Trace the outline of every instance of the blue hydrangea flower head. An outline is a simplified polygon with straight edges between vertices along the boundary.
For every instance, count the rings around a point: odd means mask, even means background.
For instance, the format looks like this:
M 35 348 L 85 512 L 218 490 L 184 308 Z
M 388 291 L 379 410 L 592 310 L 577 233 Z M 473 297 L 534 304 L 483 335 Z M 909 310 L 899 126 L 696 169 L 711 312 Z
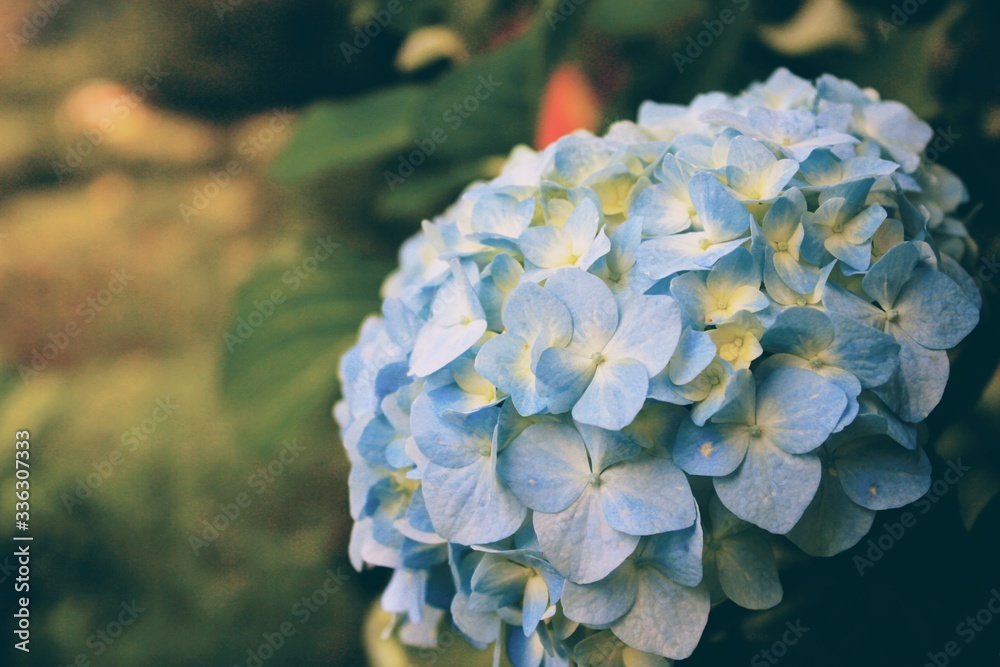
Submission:
M 740 95 L 705 93 L 688 105 L 642 104 L 637 122 L 619 121 L 602 137 L 578 131 L 537 152 L 520 145 L 493 181 L 472 184 L 455 203 L 401 247 L 399 268 L 385 281 L 382 313 L 363 322 L 357 343 L 341 359 L 342 398 L 333 409 L 350 462 L 351 560 L 355 567 L 386 567 L 395 570 L 382 601 L 405 643 L 433 646 L 441 624 L 450 622 L 476 647 L 496 646 L 518 667 L 669 665 L 695 652 L 713 604 L 727 600 L 752 610 L 774 607 L 784 595 L 772 546 L 782 539 L 812 556 L 832 556 L 860 542 L 877 513 L 921 498 L 930 486 L 930 463 L 917 441 L 917 427 L 940 401 L 949 373 L 948 354 L 978 325 L 981 295 L 962 267 L 975 249 L 958 215 L 969 194 L 955 174 L 922 158 L 931 129 L 903 105 L 828 75 L 813 83 L 781 69 Z

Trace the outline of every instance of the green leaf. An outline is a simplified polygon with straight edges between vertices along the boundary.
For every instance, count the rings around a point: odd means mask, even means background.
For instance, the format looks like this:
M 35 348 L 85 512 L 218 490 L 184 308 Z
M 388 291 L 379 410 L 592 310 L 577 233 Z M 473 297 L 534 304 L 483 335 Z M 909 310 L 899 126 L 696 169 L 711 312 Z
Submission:
M 451 164 L 433 167 L 429 165 L 422 170 L 416 170 L 412 176 L 392 189 L 385 187 L 376 199 L 375 211 L 381 218 L 411 222 L 429 217 L 439 212 L 455 199 L 464 187 L 475 180 L 489 176 L 490 158 L 467 163 Z
M 586 21 L 589 27 L 606 34 L 618 37 L 653 33 L 663 29 L 679 19 L 689 16 L 697 16 L 707 9 L 705 0 L 671 0 L 667 3 L 662 0 L 634 0 L 630 2 L 627 11 L 623 11 L 621 3 L 617 0 L 592 0 L 587 10 Z
M 434 146 L 433 158 L 467 160 L 477 157 L 499 154 L 506 155 L 517 143 L 530 143 L 533 139 L 538 106 L 546 75 L 545 34 L 550 29 L 543 20 L 506 44 L 473 60 L 441 77 L 428 92 L 418 111 L 414 139 L 424 145 L 430 141 Z
M 282 183 L 298 184 L 334 170 L 351 168 L 360 163 L 373 162 L 409 145 L 413 132 L 414 115 L 426 93 L 426 88 L 418 86 L 400 86 L 381 90 L 353 100 L 333 102 L 321 102 L 307 109 L 296 123 L 292 138 L 271 166 L 271 176 Z
M 282 260 L 273 259 L 263 262 L 239 292 L 232 321 L 224 335 L 221 369 L 222 394 L 239 417 L 250 449 L 258 451 L 277 444 L 290 428 L 317 409 L 328 410 L 336 394 L 338 358 L 355 339 L 359 325 L 365 316 L 379 310 L 378 288 L 389 266 L 337 247 L 327 259 L 313 264 L 308 258 L 318 259 L 325 253 L 319 245 Z

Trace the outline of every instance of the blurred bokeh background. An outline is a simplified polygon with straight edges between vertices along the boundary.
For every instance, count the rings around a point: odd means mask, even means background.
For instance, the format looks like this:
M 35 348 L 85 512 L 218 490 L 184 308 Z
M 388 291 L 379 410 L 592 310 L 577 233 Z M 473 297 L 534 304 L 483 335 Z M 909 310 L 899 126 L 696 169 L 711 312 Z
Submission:
M 936 484 L 915 526 L 873 553 L 868 541 L 834 559 L 806 560 L 778 541 L 786 601 L 772 611 L 753 613 L 728 605 L 714 613 L 691 665 L 776 664 L 762 655 L 797 620 L 810 631 L 779 660 L 786 665 L 922 665 L 954 639 L 962 648 L 947 664 L 1000 665 L 1000 617 L 965 642 L 955 627 L 984 607 L 1000 581 L 1000 345 L 996 323 L 1000 189 L 1000 9 L 994 0 L 522 0 L 3 0 L 0 4 L 0 437 L 8 454 L 19 428 L 32 433 L 32 665 L 318 665 L 391 667 L 487 664 L 452 637 L 438 650 L 409 651 L 378 638 L 386 619 L 369 612 L 387 578 L 384 572 L 353 573 L 348 563 L 347 467 L 329 411 L 337 396 L 336 362 L 365 314 L 378 309 L 377 290 L 403 240 L 475 178 L 489 177 L 515 143 L 541 146 L 576 128 L 601 131 L 648 99 L 686 104 L 698 92 L 740 89 L 782 65 L 807 78 L 830 72 L 905 102 L 933 124 L 940 139 L 934 159 L 956 172 L 970 187 L 967 221 L 980 250 L 965 261 L 987 296 L 982 325 L 955 354 L 952 383 L 925 430 L 939 481 L 951 465 L 964 471 L 959 482 Z M 13 465 L 2 465 L 3 543 L 12 545 Z M 474 111 L 447 115 L 482 79 L 498 83 Z M 11 598 L 13 547 L 0 551 L 4 604 Z M 888 532 L 901 513 L 888 511 L 877 518 L 871 537 Z M 260 647 L 287 623 L 294 628 L 272 652 Z M 5 639 L 0 664 L 22 660 Z M 859 576 L 857 557 L 874 560 Z

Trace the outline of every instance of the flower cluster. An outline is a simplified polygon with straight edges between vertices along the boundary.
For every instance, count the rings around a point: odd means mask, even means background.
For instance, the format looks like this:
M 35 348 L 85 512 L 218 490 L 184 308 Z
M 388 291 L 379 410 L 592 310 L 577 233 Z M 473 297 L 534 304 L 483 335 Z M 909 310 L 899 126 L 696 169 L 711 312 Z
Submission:
M 618 122 L 602 137 L 575 132 L 540 152 L 518 146 L 497 178 L 470 186 L 453 206 L 404 244 L 400 268 L 385 282 L 382 314 L 364 322 L 358 344 L 342 358 L 343 399 L 334 409 L 351 462 L 352 563 L 395 569 L 381 605 L 394 614 L 403 642 L 431 646 L 446 615 L 475 646 L 500 645 L 516 666 L 663 664 L 689 656 L 699 641 L 712 603 L 727 598 L 751 610 L 772 607 L 782 596 L 769 534 L 782 535 L 810 555 L 832 555 L 855 545 L 871 527 L 875 511 L 914 502 L 929 489 L 930 463 L 918 445 L 917 426 L 939 402 L 949 373 L 948 354 L 979 322 L 980 294 L 957 260 L 974 249 L 955 211 L 967 198 L 962 182 L 944 168 L 920 159 L 932 130 L 904 106 L 827 74 L 814 83 L 782 70 L 738 96 L 710 93 L 685 106 L 644 103 L 635 122 Z

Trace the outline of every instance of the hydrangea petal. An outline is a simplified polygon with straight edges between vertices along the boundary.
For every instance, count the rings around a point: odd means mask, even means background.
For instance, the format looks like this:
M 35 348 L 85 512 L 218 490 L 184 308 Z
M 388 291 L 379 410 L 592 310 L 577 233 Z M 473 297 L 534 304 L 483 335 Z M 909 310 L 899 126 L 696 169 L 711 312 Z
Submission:
M 632 559 L 628 559 L 606 577 L 593 583 L 582 585 L 567 581 L 564 587 L 562 601 L 564 612 L 567 617 L 578 622 L 600 626 L 607 625 L 622 617 L 633 606 L 638 590 L 638 582 Z
M 948 349 L 956 345 L 969 334 L 979 321 L 979 312 L 974 303 L 967 298 L 957 283 L 939 271 L 928 268 L 922 268 L 917 270 L 899 291 L 894 307 L 898 309 L 898 324 L 914 341 L 930 349 Z
M 766 439 L 790 454 L 801 454 L 819 447 L 832 432 L 847 405 L 847 399 L 843 391 L 834 384 L 815 373 L 794 368 L 782 368 L 770 374 L 763 382 L 758 390 L 757 411 L 757 421 Z
M 648 371 L 642 363 L 629 359 L 605 360 L 597 365 L 593 378 L 587 388 L 572 409 L 573 418 L 579 422 L 611 430 L 620 430 L 630 423 L 641 409 L 647 394 L 649 379 Z
M 869 532 L 875 517 L 874 511 L 858 505 L 849 499 L 837 479 L 824 469 L 822 480 L 816 495 L 795 527 L 786 536 L 797 546 L 810 556 L 827 557 L 835 555 L 850 548 L 859 542 Z
M 611 338 L 619 324 L 619 313 L 617 303 L 612 292 L 598 277 L 578 269 L 563 269 L 553 274 L 546 282 L 545 288 L 552 292 L 567 308 L 571 315 L 573 326 L 571 345 L 574 349 L 589 353 L 600 352 Z
M 619 297 L 620 311 L 620 321 L 617 329 L 603 350 L 603 355 L 610 359 L 630 358 L 642 363 L 651 377 L 664 368 L 672 355 L 679 339 L 681 330 L 680 308 L 672 298 L 665 296 L 649 296 L 625 293 Z
M 681 529 L 691 525 L 696 519 L 695 503 L 686 477 L 670 459 L 643 454 L 638 458 L 610 468 L 601 473 L 600 495 L 603 509 L 610 525 L 618 531 L 635 535 L 648 535 Z
M 498 408 L 486 408 L 468 415 L 453 413 L 446 418 L 439 415 L 428 395 L 422 395 L 415 400 L 411 412 L 411 428 L 417 444 L 423 454 L 439 465 L 452 468 L 459 468 L 469 465 L 480 458 L 482 447 L 492 447 L 492 436 L 499 414 Z
M 608 523 L 601 506 L 600 495 L 592 486 L 588 486 L 577 500 L 565 511 L 554 514 L 534 512 L 533 522 L 540 544 L 549 560 L 569 581 L 577 583 L 592 583 L 603 578 L 616 568 L 632 553 L 640 538 L 617 531 Z M 580 540 L 580 534 L 587 535 L 587 540 Z
M 707 590 L 702 586 L 693 588 L 680 585 L 669 578 L 662 570 L 654 565 L 638 569 L 638 593 L 631 609 L 626 615 L 611 626 L 612 632 L 632 648 L 674 659 L 683 659 L 689 657 L 699 640 L 708 618 L 710 602 Z
M 801 455 L 789 454 L 763 438 L 753 439 L 741 466 L 729 476 L 713 478 L 715 489 L 724 505 L 737 516 L 773 533 L 786 534 L 797 522 L 815 494 L 820 480 L 821 468 L 819 459 L 812 454 Z
M 564 510 L 578 498 L 587 484 L 587 478 L 591 471 L 583 440 L 572 426 L 558 423 L 538 423 L 528 427 L 506 447 L 498 459 L 497 472 L 521 501 L 532 509 L 543 512 L 559 512 Z
M 783 594 L 772 549 L 765 535 L 757 528 L 742 521 L 730 513 L 717 498 L 713 497 L 710 508 L 712 518 L 713 538 L 708 547 L 706 556 L 714 560 L 714 566 L 721 587 L 726 596 L 744 608 L 759 610 L 772 608 L 781 601 Z
M 481 461 L 458 469 L 446 468 L 433 463 L 429 464 L 424 471 L 423 486 L 425 502 L 436 532 L 447 540 L 461 544 L 473 544 L 493 542 L 512 535 L 521 525 L 527 512 L 525 507 L 497 476 L 489 457 L 483 457 Z
M 673 457 L 679 467 L 690 474 L 718 477 L 732 473 L 742 462 L 750 443 L 749 427 L 742 424 L 716 424 L 708 421 L 703 427 L 698 427 L 692 421 L 682 422 L 673 451 Z
M 938 403 L 943 395 L 950 371 L 947 353 L 940 350 L 928 350 L 914 341 L 898 326 L 891 323 L 888 329 L 900 346 L 899 365 L 890 380 L 883 385 L 873 388 L 873 392 L 904 420 L 913 423 L 923 421 Z
M 539 357 L 536 367 L 536 375 L 539 385 L 540 392 L 547 402 L 548 410 L 553 413 L 559 414 L 571 411 L 589 387 L 596 374 L 597 366 L 593 358 L 579 354 L 567 348 L 553 347 L 543 351 Z M 635 361 L 636 366 L 642 366 Z
M 904 506 L 920 498 L 929 490 L 931 483 L 931 466 L 926 454 L 922 449 L 908 450 L 886 438 L 886 441 L 876 442 L 857 441 L 838 448 L 837 467 L 840 482 L 846 494 L 853 502 L 872 510 L 890 509 Z

